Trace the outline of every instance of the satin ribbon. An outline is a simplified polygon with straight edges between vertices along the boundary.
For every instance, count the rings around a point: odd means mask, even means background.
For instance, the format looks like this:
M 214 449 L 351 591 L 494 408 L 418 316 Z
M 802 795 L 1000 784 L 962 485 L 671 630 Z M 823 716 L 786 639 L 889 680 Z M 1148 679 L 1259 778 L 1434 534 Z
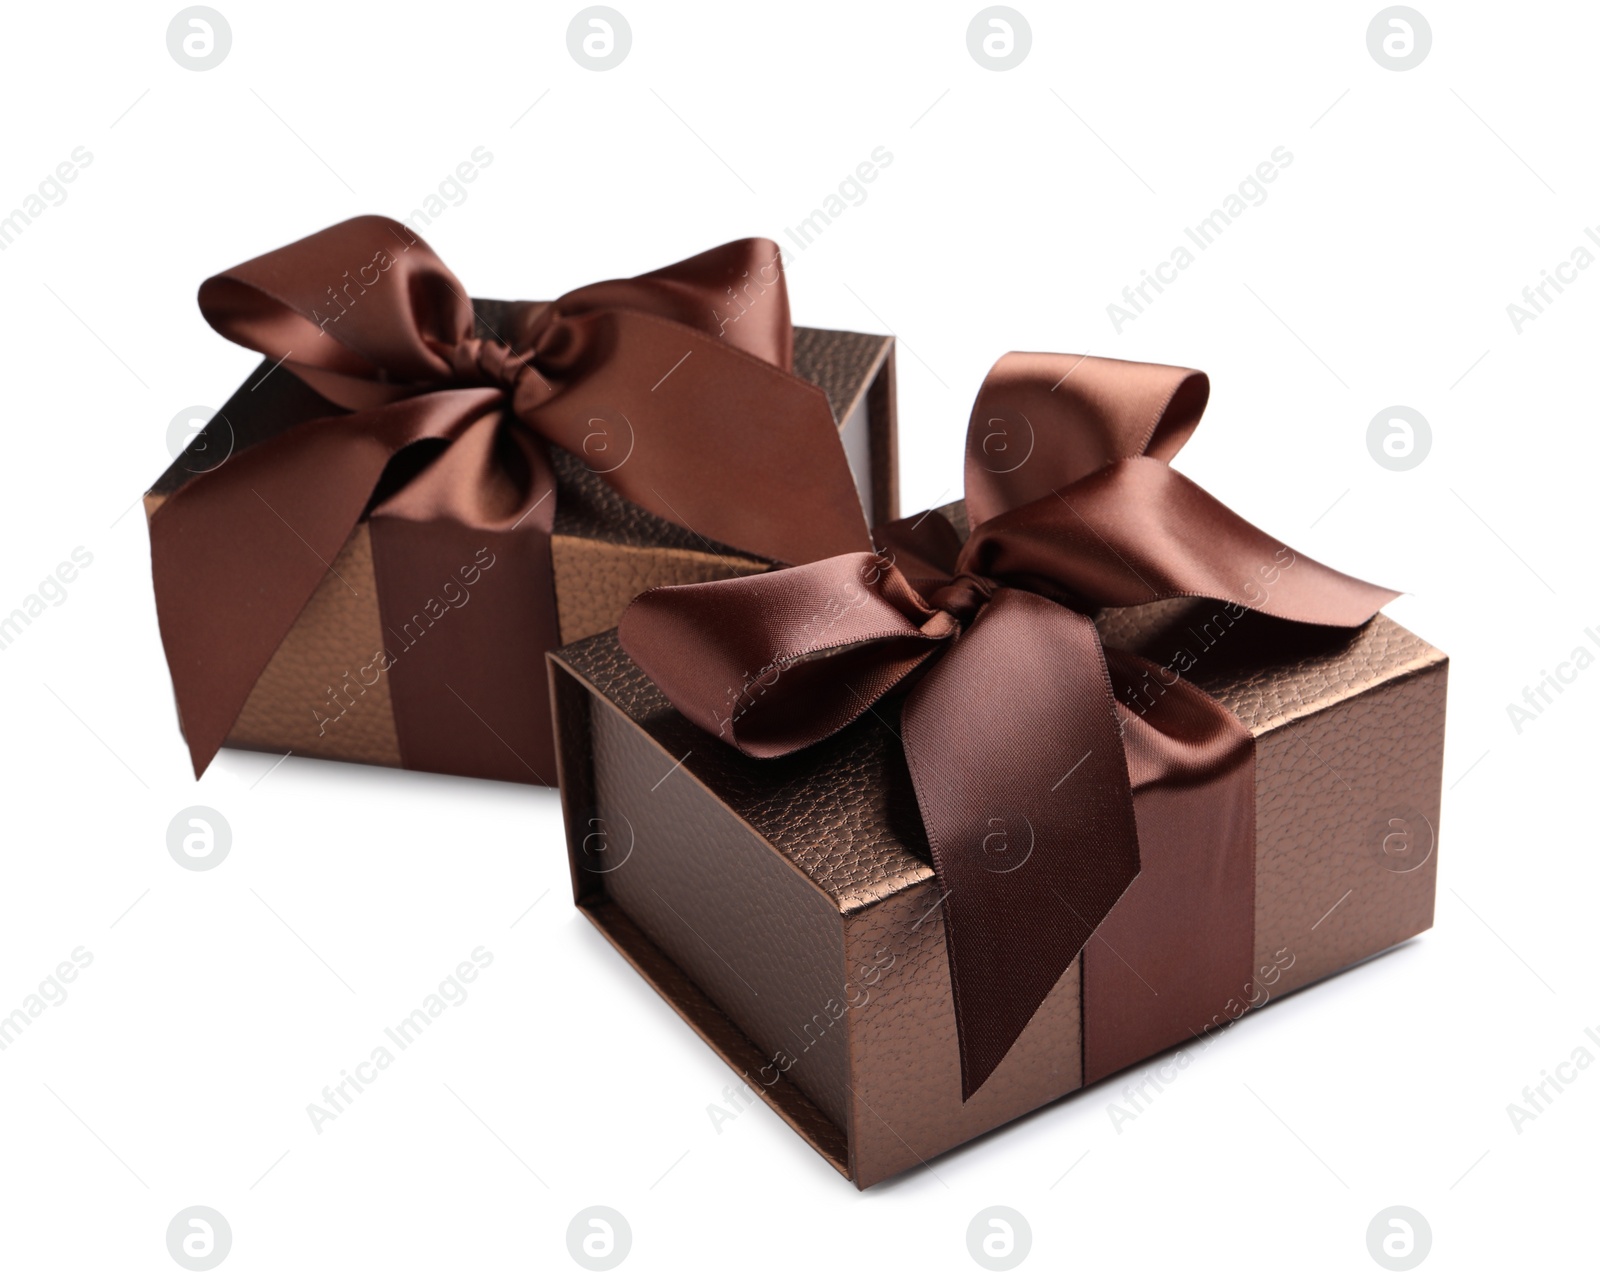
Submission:
M 629 607 L 618 628 L 622 645 L 688 719 L 753 757 L 781 756 L 827 739 L 901 687 L 899 732 L 923 818 L 942 906 L 966 1100 L 983 1084 L 1141 869 L 1141 840 L 1164 866 L 1174 858 L 1218 855 L 1219 882 L 1244 858 L 1253 867 L 1253 738 L 1236 716 L 1192 685 L 1132 653 L 1104 650 L 1091 616 L 1099 609 L 1194 595 L 1308 625 L 1358 627 L 1395 595 L 1302 557 L 1242 519 L 1166 464 L 1197 426 L 1210 390 L 1202 372 L 1089 357 L 1012 353 L 997 361 L 978 395 L 968 428 L 965 474 L 968 538 L 935 511 L 879 530 L 883 554 L 853 553 L 760 577 L 649 590 Z M 1165 691 L 1153 701 L 1133 690 L 1155 679 Z
M 437 636 L 400 655 L 388 672 L 403 762 L 409 767 L 524 780 L 554 779 L 544 652 L 561 645 L 549 550 L 556 504 L 551 444 L 578 457 L 624 498 L 715 543 L 792 564 L 871 545 L 825 394 L 791 372 L 793 335 L 777 247 L 768 240 L 740 240 L 645 275 L 584 286 L 551 303 L 514 306 L 506 332 L 479 340 L 467 291 L 415 233 L 385 217 L 348 220 L 207 280 L 198 293 L 202 313 L 223 336 L 266 355 L 346 413 L 299 424 L 193 479 L 163 504 L 151 522 L 156 601 L 182 722 L 197 777 L 223 743 L 259 677 L 361 519 L 369 520 L 386 645 L 446 581 L 486 550 L 501 564 Z

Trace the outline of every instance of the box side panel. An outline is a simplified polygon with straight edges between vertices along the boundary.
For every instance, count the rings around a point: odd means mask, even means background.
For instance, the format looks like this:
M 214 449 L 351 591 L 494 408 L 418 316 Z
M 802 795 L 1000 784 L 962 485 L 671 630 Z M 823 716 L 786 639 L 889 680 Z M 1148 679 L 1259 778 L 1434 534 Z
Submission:
M 807 1142 L 843 1175 L 848 1175 L 847 1144 L 842 1130 L 809 1099 L 765 1053 L 642 931 L 616 902 L 600 897 L 582 906 L 587 916 L 668 1005 Z
M 884 363 L 868 392 L 870 441 L 874 478 L 870 522 L 874 527 L 898 519 L 900 510 L 896 372 L 896 354 L 892 338 Z
M 833 904 L 624 715 L 601 700 L 590 708 L 595 838 L 585 831 L 591 871 L 605 893 L 763 1053 L 767 1082 L 781 1072 L 843 1130 L 849 1124 L 843 921 Z
M 604 897 L 604 878 L 585 869 L 580 856 L 594 810 L 594 775 L 591 733 L 591 710 L 595 696 L 590 686 L 556 653 L 546 655 L 560 795 L 575 904 Z
M 961 1102 L 960 1065 L 940 897 L 932 880 L 902 891 L 856 913 L 847 919 L 847 1000 L 850 1005 L 854 1119 L 851 1129 L 851 1175 L 862 1188 L 924 1163 L 939 1154 L 1037 1108 L 1081 1086 L 1080 1007 L 1080 961 L 1069 967 L 999 1067 L 967 1103 Z
M 847 1174 L 847 1143 L 843 1131 L 809 1100 L 749 1037 L 605 894 L 606 875 L 598 871 L 605 859 L 595 854 L 594 759 L 591 736 L 592 710 L 597 701 L 592 689 L 556 656 L 547 660 L 551 684 L 551 699 L 557 731 L 557 755 L 575 901 L 592 923 L 696 1033 L 841 1174 Z
M 229 746 L 397 767 L 401 760 L 384 654 L 401 646 L 384 635 L 380 619 L 369 530 L 365 523 L 359 524 L 256 683 L 229 736 Z
M 1429 668 L 1362 693 L 1262 735 L 1257 744 L 1256 973 L 1273 996 L 1302 987 L 1424 931 L 1433 924 L 1448 664 L 1442 658 Z M 1282 969 L 1282 979 L 1268 984 L 1269 974 Z

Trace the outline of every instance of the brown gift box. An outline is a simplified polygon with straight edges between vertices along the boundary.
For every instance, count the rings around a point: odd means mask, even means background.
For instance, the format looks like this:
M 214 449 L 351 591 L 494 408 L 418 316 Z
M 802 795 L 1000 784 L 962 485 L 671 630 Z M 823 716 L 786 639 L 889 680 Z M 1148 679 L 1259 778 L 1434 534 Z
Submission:
M 1140 924 L 1152 898 L 1184 892 L 1184 866 L 1149 864 L 1058 983 L 989 1081 L 964 1105 L 945 939 L 922 822 L 888 704 L 820 744 L 783 759 L 751 760 L 684 720 L 608 631 L 564 648 L 550 658 L 564 805 L 577 906 L 735 1071 L 834 1167 L 863 1189 L 1078 1089 L 1417 935 L 1432 925 L 1447 669 L 1445 655 L 1381 614 L 1353 633 L 1290 625 L 1252 612 L 1237 619 L 1201 600 L 1102 612 L 1095 622 L 1106 642 L 1163 663 L 1185 651 L 1184 676 L 1239 716 L 1256 739 L 1254 980 L 1220 1003 L 1208 1024 L 1165 1024 L 1158 989 L 1185 980 L 1185 949 L 1211 943 L 1204 918 L 1176 945 Z M 1123 1060 L 1096 1051 L 1097 1027 L 1118 1024 L 1104 1039 L 1141 1044 Z M 961 510 L 944 510 L 965 531 Z
M 400 749 L 387 679 L 367 684 L 354 673 L 387 645 L 381 627 L 368 528 L 363 522 L 354 532 L 254 687 L 225 744 L 231 747 L 401 767 Z M 559 489 L 552 555 L 561 637 L 564 644 L 609 629 L 635 595 L 653 586 L 696 582 L 765 571 L 772 563 L 731 547 L 710 546 L 697 535 L 620 497 L 579 460 L 551 444 Z M 826 393 L 870 526 L 897 515 L 894 339 L 884 336 L 795 327 L 793 372 Z M 343 412 L 295 376 L 264 361 L 151 488 L 144 499 L 147 517 L 195 476 L 221 464 L 232 454 L 302 422 Z M 508 328 L 508 302 L 473 300 L 479 338 Z

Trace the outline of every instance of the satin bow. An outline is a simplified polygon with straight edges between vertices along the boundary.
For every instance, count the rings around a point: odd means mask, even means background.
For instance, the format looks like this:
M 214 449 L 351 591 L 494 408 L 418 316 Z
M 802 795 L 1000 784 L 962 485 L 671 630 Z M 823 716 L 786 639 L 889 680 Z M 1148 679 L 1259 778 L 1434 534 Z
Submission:
M 968 428 L 965 476 L 969 537 L 935 511 L 879 530 L 881 554 L 852 553 L 765 576 L 651 590 L 632 603 L 618 629 L 622 645 L 688 719 L 753 757 L 779 756 L 825 740 L 904 684 L 899 729 L 928 840 L 943 914 L 966 1100 L 984 1083 L 1140 869 L 1140 837 L 1192 849 L 1194 839 L 1252 840 L 1253 739 L 1234 714 L 1187 682 L 1130 653 L 1105 650 L 1091 616 L 1098 610 L 1195 595 L 1309 625 L 1356 627 L 1395 595 L 1291 552 L 1167 466 L 1199 421 L 1210 391 L 1204 373 L 1090 357 L 1012 353 L 998 360 L 978 395 Z M 1135 790 L 1176 793 L 1181 801 L 1136 822 Z M 1150 701 L 1133 690 L 1155 676 L 1163 694 Z
M 552 303 L 512 305 L 505 331 L 480 339 L 467 292 L 427 245 L 399 222 L 371 216 L 346 221 L 205 281 L 198 296 L 203 314 L 223 336 L 268 356 L 344 413 L 298 424 L 188 482 L 151 519 L 156 599 L 180 713 L 197 776 L 224 741 L 256 682 L 360 520 L 369 519 L 384 628 L 392 632 L 481 548 L 510 561 L 440 638 L 406 655 L 391 671 L 402 758 L 408 766 L 530 779 L 502 758 L 507 750 L 540 779 L 554 777 L 542 652 L 560 645 L 550 554 L 557 491 L 550 444 L 579 457 L 620 496 L 717 544 L 792 564 L 871 545 L 825 394 L 791 373 L 793 335 L 777 248 L 768 240 L 740 240 L 643 276 L 580 287 Z

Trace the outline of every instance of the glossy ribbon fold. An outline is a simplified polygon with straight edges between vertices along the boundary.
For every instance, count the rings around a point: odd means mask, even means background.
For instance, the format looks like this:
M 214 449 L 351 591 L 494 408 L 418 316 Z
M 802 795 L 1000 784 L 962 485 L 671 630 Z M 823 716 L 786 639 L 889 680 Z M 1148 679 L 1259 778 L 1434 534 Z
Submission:
M 554 780 L 543 652 L 560 644 L 550 549 L 556 503 L 550 444 L 579 457 L 622 497 L 713 542 L 790 564 L 871 545 L 825 394 L 791 373 L 793 336 L 778 249 L 769 240 L 741 240 L 639 277 L 588 285 L 549 303 L 515 305 L 506 332 L 479 339 L 467 290 L 415 233 L 388 218 L 360 216 L 208 279 L 198 295 L 203 314 L 225 337 L 264 354 L 345 412 L 295 426 L 189 481 L 151 519 L 156 600 L 180 714 L 197 776 L 226 738 L 259 677 L 361 519 L 369 519 L 382 623 L 395 636 L 444 580 L 485 550 L 506 561 L 439 641 L 420 646 L 389 670 L 402 758 L 407 767 L 527 780 Z
M 779 756 L 825 740 L 905 683 L 899 730 L 921 810 L 942 904 L 966 1100 L 985 1082 L 1141 868 L 1140 841 L 1160 840 L 1162 854 L 1210 856 L 1213 845 L 1253 858 L 1253 738 L 1234 715 L 1199 690 L 1130 653 L 1104 650 L 1091 616 L 1099 609 L 1192 595 L 1310 625 L 1355 627 L 1395 595 L 1293 553 L 1166 465 L 1196 427 L 1209 395 L 1206 376 L 1191 370 L 1089 357 L 1011 353 L 997 362 L 978 395 L 968 427 L 965 484 L 971 533 L 964 541 L 937 511 L 879 529 L 880 554 L 853 553 L 760 577 L 649 590 L 622 617 L 620 642 L 687 718 L 753 757 Z M 1151 704 L 1130 689 L 1154 676 L 1166 691 Z

